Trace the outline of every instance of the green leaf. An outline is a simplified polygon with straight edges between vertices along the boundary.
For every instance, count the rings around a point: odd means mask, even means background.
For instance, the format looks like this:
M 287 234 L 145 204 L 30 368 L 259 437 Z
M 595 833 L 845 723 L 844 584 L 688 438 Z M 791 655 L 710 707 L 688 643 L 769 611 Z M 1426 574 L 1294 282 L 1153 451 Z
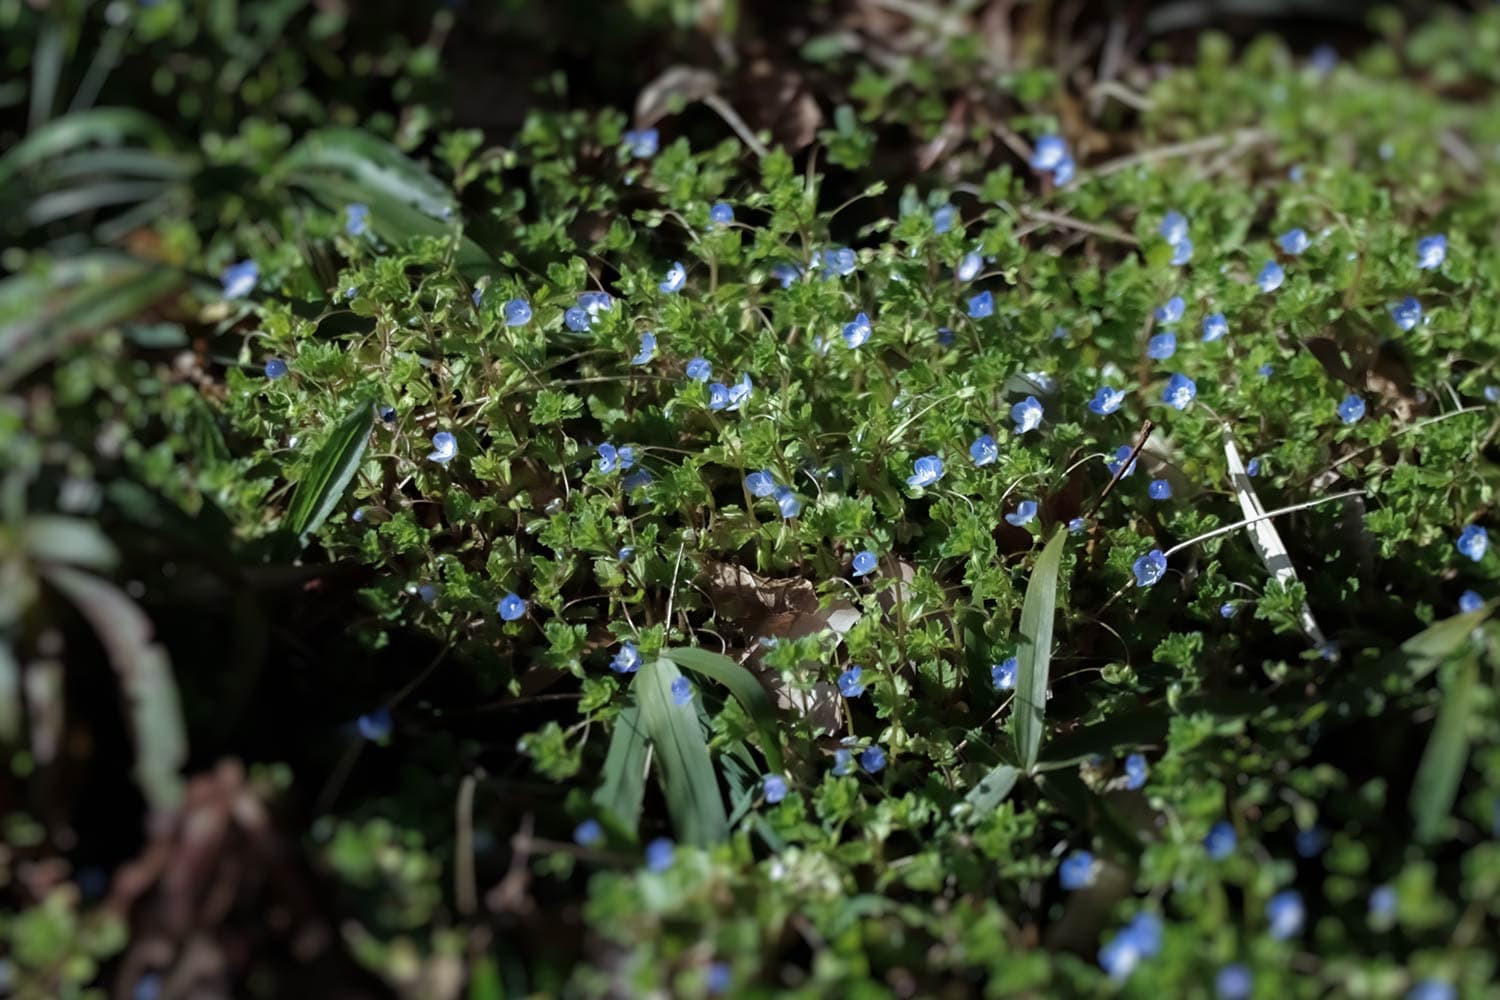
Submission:
M 603 768 L 603 781 L 592 798 L 607 817 L 632 837 L 636 834 L 643 803 L 647 760 L 647 734 L 641 722 L 639 706 L 630 705 L 617 717 Z
M 21 739 L 21 700 L 20 667 L 7 640 L 0 638 L 0 747 L 17 747 Z
M 108 570 L 114 566 L 118 558 L 115 547 L 97 526 L 86 520 L 58 515 L 35 515 L 24 521 L 22 529 L 22 546 L 29 556 L 36 561 L 70 564 L 96 570 Z
M 1401 650 L 1407 655 L 1412 677 L 1419 680 L 1459 653 L 1469 644 L 1472 632 L 1492 614 L 1492 605 L 1486 604 L 1484 608 L 1471 612 L 1458 614 L 1439 621 L 1402 643 Z
M 286 525 L 305 546 L 308 537 L 322 524 L 340 501 L 363 459 L 375 418 L 374 404 L 367 400 L 356 404 L 337 426 L 317 453 L 302 480 L 298 482 L 287 511 Z
M 310 133 L 283 157 L 281 167 L 289 172 L 320 171 L 344 176 L 365 189 L 393 202 L 414 208 L 430 217 L 438 218 L 458 210 L 457 201 L 450 190 L 394 146 L 364 131 L 350 128 L 327 128 Z
M 748 670 L 723 655 L 696 648 L 676 648 L 664 650 L 663 654 L 680 666 L 695 671 L 720 682 L 727 688 L 751 718 L 761 735 L 762 749 L 770 770 L 778 773 L 785 769 L 780 744 L 781 725 L 773 704 L 764 688 Z
M 706 847 L 724 840 L 728 833 L 728 822 L 716 775 L 694 706 L 675 705 L 670 689 L 671 683 L 682 675 L 670 659 L 662 658 L 646 663 L 640 670 L 633 685 L 646 731 L 651 741 L 667 807 L 679 839 L 684 843 Z
M 1029 773 L 1035 768 L 1041 743 L 1057 592 L 1057 582 L 1067 530 L 1059 526 L 1036 562 L 1025 596 L 1020 620 L 1021 640 L 1017 655 L 1018 663 L 1015 706 L 1012 715 L 1017 754 L 1021 767 Z
M 1020 769 L 1007 764 L 1000 764 L 983 777 L 965 796 L 964 802 L 970 807 L 964 821 L 970 825 L 980 822 L 996 810 L 1013 789 L 1021 773 Z
M 1414 836 L 1419 843 L 1430 843 L 1438 839 L 1448 822 L 1467 761 L 1469 749 L 1468 724 L 1473 705 L 1477 668 L 1472 657 L 1462 668 L 1444 696 L 1435 725 L 1418 767 L 1408 805 L 1414 821 Z
M 165 135 L 161 125 L 155 118 L 132 108 L 98 108 L 69 114 L 32 131 L 26 138 L 11 148 L 0 160 L 0 189 L 8 186 L 20 172 L 60 154 L 92 145 L 118 145 L 127 138 L 161 141 Z

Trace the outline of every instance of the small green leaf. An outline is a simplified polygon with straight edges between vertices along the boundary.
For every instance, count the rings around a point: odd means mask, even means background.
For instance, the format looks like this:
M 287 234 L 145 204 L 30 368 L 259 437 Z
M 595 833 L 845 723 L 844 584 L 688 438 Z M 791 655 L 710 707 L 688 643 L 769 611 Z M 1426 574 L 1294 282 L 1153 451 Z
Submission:
M 739 702 L 757 727 L 762 739 L 762 751 L 772 772 L 781 772 L 784 766 L 780 743 L 781 726 L 775 709 L 766 691 L 750 672 L 725 656 L 696 648 L 665 649 L 664 654 L 680 666 L 698 672 L 722 683 Z
M 603 781 L 593 796 L 594 801 L 610 820 L 631 836 L 636 834 L 643 803 L 647 760 L 647 734 L 641 722 L 639 706 L 630 705 L 617 717 L 603 768 Z
M 1041 743 L 1057 592 L 1057 582 L 1067 530 L 1059 526 L 1036 562 L 1025 596 L 1020 620 L 1021 640 L 1017 655 L 1018 663 L 1015 706 L 1012 715 L 1017 754 L 1021 767 L 1029 773 L 1035 768 Z
M 305 545 L 308 537 L 319 528 L 339 502 L 363 459 L 375 418 L 375 409 L 370 401 L 361 401 L 344 417 L 317 453 L 302 480 L 298 482 L 286 514 L 286 526 Z
M 1444 696 L 1435 725 L 1416 773 L 1409 804 L 1414 823 L 1414 834 L 1417 842 L 1430 843 L 1438 839 L 1448 822 L 1466 765 L 1469 751 L 1468 721 L 1473 705 L 1477 668 L 1472 657 L 1462 668 Z
M 662 658 L 646 663 L 639 671 L 633 686 L 644 725 L 655 751 L 655 759 L 668 811 L 679 839 L 684 843 L 705 847 L 723 841 L 728 835 L 728 822 L 716 775 L 695 707 L 675 705 L 670 689 L 672 682 L 682 675 L 670 659 Z
M 1469 642 L 1473 631 L 1492 614 L 1492 605 L 1487 605 L 1476 611 L 1458 614 L 1439 621 L 1402 643 L 1401 649 L 1407 656 L 1413 679 L 1420 679 L 1463 650 Z

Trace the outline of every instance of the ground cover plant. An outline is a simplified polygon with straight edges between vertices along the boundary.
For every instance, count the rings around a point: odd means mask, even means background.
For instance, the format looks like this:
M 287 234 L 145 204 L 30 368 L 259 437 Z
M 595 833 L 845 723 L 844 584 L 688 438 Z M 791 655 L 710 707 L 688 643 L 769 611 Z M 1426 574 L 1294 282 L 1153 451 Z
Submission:
M 6 278 L 1 287 L 0 741 L 7 743 L 1 979 L 18 996 L 1009 995 L 1478 997 L 1493 995 L 1500 898 L 1500 743 L 1492 524 L 1500 411 L 1500 11 L 1374 14 L 1341 51 L 1265 36 L 1108 21 L 1141 38 L 1139 58 L 1072 50 L 1044 14 L 996 6 L 814 5 L 786 25 L 752 5 L 737 24 L 696 5 L 633 3 L 561 42 L 551 20 L 576 11 L 442 9 L 363 19 L 335 5 L 0 5 L 7 57 L 26 82 L 6 91 Z M 635 108 L 543 71 L 513 123 L 463 118 L 463 41 L 498 29 L 562 67 L 583 52 L 680 51 L 705 38 L 771 64 L 723 75 L 652 65 Z M 627 68 L 607 59 L 587 80 L 605 94 Z M 140 100 L 102 101 L 110 72 Z

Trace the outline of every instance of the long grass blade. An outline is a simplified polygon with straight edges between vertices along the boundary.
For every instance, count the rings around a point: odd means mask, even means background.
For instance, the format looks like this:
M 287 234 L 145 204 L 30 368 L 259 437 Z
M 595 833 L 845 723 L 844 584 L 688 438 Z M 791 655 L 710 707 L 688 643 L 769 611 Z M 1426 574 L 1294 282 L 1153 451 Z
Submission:
M 1020 620 L 1021 641 L 1017 656 L 1018 664 L 1015 707 L 1012 712 L 1013 727 L 1018 759 L 1023 770 L 1030 773 L 1036 765 L 1042 737 L 1057 593 L 1057 583 L 1066 535 L 1066 528 L 1058 527 L 1038 558 L 1026 591 Z
M 670 659 L 660 658 L 643 665 L 633 685 L 646 731 L 652 744 L 666 804 L 679 840 L 697 846 L 709 846 L 727 838 L 729 825 L 715 771 L 694 705 L 676 705 L 671 692 L 671 683 L 682 675 Z

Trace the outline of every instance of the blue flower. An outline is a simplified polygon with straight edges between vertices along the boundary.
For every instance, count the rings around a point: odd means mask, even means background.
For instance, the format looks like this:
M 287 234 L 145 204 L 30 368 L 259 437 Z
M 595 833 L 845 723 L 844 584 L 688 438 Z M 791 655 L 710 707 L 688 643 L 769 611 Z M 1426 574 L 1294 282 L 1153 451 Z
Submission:
M 1479 525 L 1469 525 L 1463 529 L 1455 545 L 1460 553 L 1476 562 L 1480 561 L 1486 553 L 1488 541 L 1486 528 Z
M 1405 1000 L 1457 1000 L 1458 996 L 1456 989 L 1446 981 L 1431 978 L 1427 978 L 1416 982 L 1406 995 Z
M 280 379 L 288 374 L 289 369 L 287 364 L 284 360 L 277 358 L 271 358 L 266 361 L 264 367 L 264 373 L 266 378 L 272 380 Z
M 1058 872 L 1060 885 L 1063 890 L 1070 891 L 1086 888 L 1094 884 L 1097 872 L 1097 867 L 1094 856 L 1088 850 L 1076 850 L 1069 854 L 1059 865 Z
M 1132 475 L 1136 468 L 1138 460 L 1130 458 L 1134 451 L 1133 447 L 1129 445 L 1122 445 L 1117 449 L 1114 460 L 1106 462 L 1110 475 L 1114 477 L 1128 459 L 1130 463 L 1125 467 L 1123 472 L 1119 472 L 1119 478 L 1124 478 Z
M 686 367 L 686 375 L 688 379 L 700 382 L 707 382 L 711 377 L 711 367 L 708 361 L 699 355 L 690 360 Z
M 824 278 L 848 276 L 854 272 L 857 266 L 857 257 L 854 251 L 846 246 L 837 248 L 823 250 L 820 256 L 820 269 Z
M 603 838 L 603 828 L 597 820 L 591 818 L 581 822 L 574 828 L 573 839 L 576 844 L 583 847 L 591 847 L 601 842 Z
M 394 406 L 387 405 L 383 405 L 379 407 L 378 414 L 381 421 L 387 424 L 391 424 L 395 422 L 397 417 L 397 412 Z
M 639 468 L 621 480 L 622 490 L 628 495 L 632 495 L 639 490 L 648 486 L 653 482 L 653 477 L 647 469 Z
M 1258 367 L 1258 374 L 1264 377 L 1268 377 L 1273 374 L 1274 370 L 1272 365 L 1265 363 Z
M 612 671 L 621 674 L 627 674 L 637 672 L 642 663 L 642 658 L 637 647 L 634 643 L 627 641 L 622 644 L 620 649 L 611 659 L 609 665 Z
M 643 332 L 640 337 L 640 345 L 638 351 L 630 360 L 631 365 L 639 366 L 648 364 L 654 356 L 657 346 L 657 340 L 654 334 L 650 332 Z
M 390 736 L 393 726 L 392 718 L 388 710 L 383 707 L 359 716 L 356 722 L 356 727 L 361 736 L 368 741 L 376 743 L 382 743 Z
M 1357 422 L 1363 418 L 1366 412 L 1366 404 L 1358 395 L 1350 394 L 1338 404 L 1337 411 L 1339 417 L 1346 424 L 1351 424 Z
M 1078 534 L 1085 530 L 1087 525 L 1085 520 L 1081 517 L 1075 517 L 1068 522 L 1067 529 L 1070 534 Z
M 1233 618 L 1237 611 L 1237 605 L 1235 602 L 1227 601 L 1221 604 L 1219 611 L 1221 618 L 1226 619 Z
M 850 749 L 840 748 L 835 751 L 832 773 L 836 776 L 847 776 L 852 772 L 853 754 Z
M 577 305 L 566 309 L 564 313 L 564 322 L 567 329 L 573 332 L 585 332 L 590 329 L 591 321 L 588 313 L 582 308 Z
M 1267 902 L 1265 911 L 1271 936 L 1278 940 L 1286 940 L 1300 933 L 1305 921 L 1305 909 L 1302 897 L 1296 890 L 1285 890 L 1276 894 Z
M 358 288 L 354 286 L 350 286 L 345 292 L 346 300 L 351 301 L 358 295 Z M 475 302 L 476 306 L 479 303 Z
M 1141 912 L 1116 934 L 1101 950 L 1098 957 L 1101 966 L 1114 982 L 1122 982 L 1128 978 L 1142 959 L 1152 957 L 1159 953 L 1162 942 L 1162 926 L 1159 918 L 1152 914 Z
M 781 774 L 770 773 L 763 776 L 763 789 L 766 800 L 769 804 L 777 804 L 784 800 L 788 790 L 787 782 Z
M 1398 904 L 1398 896 L 1396 891 L 1391 885 L 1381 885 L 1372 890 L 1368 898 L 1368 913 L 1370 918 L 1379 922 L 1388 922 L 1395 917 Z
M 967 302 L 967 313 L 970 318 L 977 319 L 984 319 L 994 314 L 994 301 L 992 293 L 987 290 L 979 293 L 969 298 Z
M 939 327 L 937 333 L 937 342 L 940 346 L 947 347 L 951 347 L 954 342 L 954 333 L 950 328 L 944 327 Z
M 995 462 L 998 457 L 998 446 L 994 438 L 988 434 L 984 434 L 975 440 L 968 449 L 975 467 L 981 467 Z
M 932 220 L 935 233 L 940 235 L 949 232 L 956 218 L 956 208 L 950 203 L 945 203 L 933 211 Z
M 714 410 L 722 410 L 730 412 L 738 411 L 743 403 L 752 394 L 753 384 L 747 373 L 742 373 L 741 381 L 731 386 L 726 386 L 721 383 L 714 383 L 710 388 L 710 408 Z
M 1500 386 L 1492 385 L 1486 385 L 1482 391 L 1483 397 L 1490 403 L 1500 402 Z
M 1189 223 L 1186 217 L 1178 211 L 1174 209 L 1168 211 L 1164 216 L 1159 226 L 1158 231 L 1168 244 L 1174 246 L 1183 241 L 1188 239 L 1188 231 Z
M 958 279 L 966 283 L 972 281 L 979 273 L 983 265 L 983 256 L 977 251 L 972 251 L 962 258 L 955 272 Z
M 1139 558 L 1134 562 L 1132 569 L 1135 576 L 1137 586 L 1144 587 L 1152 586 L 1161 579 L 1167 568 L 1167 561 L 1161 549 L 1154 549 Z
M 1151 499 L 1160 501 L 1170 499 L 1172 495 L 1172 490 L 1169 481 L 1165 479 L 1158 479 L 1151 481 L 1148 487 L 1148 493 Z
M 1138 790 L 1145 785 L 1148 774 L 1148 764 L 1144 756 L 1139 753 L 1134 753 L 1127 756 L 1124 763 L 1125 781 L 1125 788 L 1129 790 Z
M 349 236 L 356 237 L 363 236 L 367 230 L 367 222 L 370 211 L 368 205 L 361 203 L 354 203 L 346 206 L 345 212 L 346 216 L 345 231 Z
M 1408 297 L 1398 303 L 1394 303 L 1388 307 L 1390 313 L 1398 328 L 1404 331 L 1410 331 L 1421 322 L 1423 311 L 1420 302 L 1414 297 Z
M 523 325 L 530 321 L 533 315 L 532 309 L 525 299 L 515 298 L 508 301 L 503 305 L 502 310 L 506 326 L 513 327 Z
M 430 460 L 440 464 L 446 464 L 456 456 L 458 448 L 455 436 L 447 431 L 439 431 L 432 436 L 431 441 L 433 451 L 426 457 Z
M 874 774 L 883 770 L 886 764 L 886 757 L 884 751 L 878 746 L 872 746 L 861 753 L 859 757 L 860 765 L 869 773 Z
M 1030 500 L 1023 500 L 1017 506 L 1016 510 L 1012 513 L 1004 515 L 1004 519 L 1013 526 L 1021 527 L 1033 520 L 1037 513 L 1038 506 L 1036 501 Z
M 623 136 L 623 141 L 632 156 L 643 159 L 649 159 L 657 153 L 659 146 L 659 133 L 657 129 L 649 128 L 626 131 Z
M 1222 860 L 1234 852 L 1237 845 L 1237 834 L 1232 824 L 1224 820 L 1220 820 L 1213 825 L 1204 839 L 1204 846 L 1209 858 L 1215 861 Z
M 1184 300 L 1179 296 L 1174 296 L 1163 305 L 1156 308 L 1154 315 L 1157 320 L 1165 325 L 1169 325 L 1179 322 L 1183 317 L 1185 310 Z
M 1311 243 L 1307 234 L 1302 228 L 1294 228 L 1284 233 L 1277 239 L 1282 251 L 1290 255 L 1301 255 Z
M 914 473 L 905 480 L 910 489 L 924 488 L 931 485 L 944 475 L 944 464 L 938 456 L 930 455 L 916 459 L 914 463 Z
M 777 485 L 773 476 L 769 470 L 762 470 L 746 474 L 745 486 L 754 497 L 761 498 L 770 496 L 776 490 Z
M 1215 990 L 1216 1000 L 1248 1000 L 1252 996 L 1254 984 L 1253 976 L 1250 969 L 1242 963 L 1233 963 L 1220 968 L 1215 978 Z
M 1288 169 L 1288 179 L 1294 183 L 1301 183 L 1305 175 L 1305 168 L 1302 164 L 1297 164 Z
M 855 554 L 852 564 L 853 575 L 857 577 L 867 576 L 877 568 L 877 556 L 873 551 L 865 550 Z
M 675 706 L 685 706 L 691 702 L 693 695 L 692 683 L 685 677 L 679 676 L 672 681 L 670 688 Z
M 773 266 L 770 273 L 780 284 L 783 289 L 789 288 L 802 273 L 800 267 L 794 264 L 782 262 Z
M 668 270 L 665 278 L 658 286 L 661 292 L 671 294 L 676 293 L 684 287 L 686 277 L 685 268 L 681 262 L 674 262 Z
M 872 334 L 872 326 L 867 314 L 863 312 L 859 312 L 852 322 L 845 324 L 842 331 L 842 336 L 849 348 L 856 349 L 866 343 Z
M 259 269 L 255 261 L 247 259 L 229 266 L 222 271 L 221 280 L 224 296 L 229 299 L 237 299 L 249 295 L 257 285 L 259 277 Z
M 1246 468 L 1246 475 L 1253 478 L 1259 476 L 1262 466 L 1261 458 L 1257 457 L 1251 459 Z
M 635 550 L 633 546 L 622 546 L 617 553 L 617 559 L 621 562 L 627 562 L 633 557 Z
M 1196 397 L 1197 390 L 1195 381 L 1185 375 L 1178 373 L 1171 376 L 1163 392 L 1162 400 L 1178 411 L 1185 411 Z
M 802 503 L 790 486 L 781 485 L 775 488 L 773 495 L 782 517 L 788 519 L 797 517 L 802 509 Z
M 598 468 L 601 473 L 608 474 L 620 470 L 628 470 L 634 466 L 633 449 L 628 446 L 617 448 L 609 443 L 604 443 L 598 446 L 597 451 L 599 458 Z
M 519 619 L 527 612 L 528 602 L 512 592 L 501 599 L 497 606 L 498 615 L 505 621 L 514 621 Z
M 1223 313 L 1214 313 L 1205 317 L 1202 324 L 1202 342 L 1213 342 L 1219 340 L 1228 333 L 1228 327 L 1227 320 Z
M 579 294 L 576 305 L 583 309 L 591 319 L 595 317 L 602 311 L 606 311 L 612 308 L 613 300 L 609 293 L 601 291 L 587 291 Z
M 1282 267 L 1274 261 L 1268 260 L 1259 273 L 1256 279 L 1256 283 L 1262 292 L 1269 293 L 1279 288 L 1285 279 L 1285 273 Z
M 1305 829 L 1299 830 L 1294 837 L 1294 849 L 1298 856 L 1305 859 L 1311 859 L 1321 854 L 1327 845 L 1327 834 L 1320 828 L 1315 826 Z
M 440 592 L 437 585 L 431 583 L 427 583 L 420 586 L 417 591 L 417 595 L 424 603 L 431 604 L 435 602 Z
M 999 664 L 993 665 L 991 669 L 992 684 L 996 691 L 1007 691 L 1015 688 L 1018 665 L 1018 658 L 1013 656 L 1008 658 Z
M 718 201 L 711 206 L 709 214 L 710 221 L 716 225 L 726 225 L 734 221 L 734 211 L 731 205 L 723 201 Z
M 1184 237 L 1172 245 L 1173 252 L 1169 262 L 1169 266 L 1182 266 L 1190 261 L 1194 252 L 1194 244 L 1190 238 Z
M 1117 411 L 1127 395 L 1125 390 L 1105 386 L 1101 386 L 1087 406 L 1089 410 L 1098 415 L 1108 415 Z
M 1445 262 L 1447 242 L 1445 234 L 1435 234 L 1419 239 L 1417 245 L 1418 269 L 1437 269 Z
M 1484 605 L 1484 600 L 1478 593 L 1471 589 L 1463 592 L 1459 598 L 1458 605 L 1460 612 L 1465 613 L 1471 613 L 1480 610 Z
M 1013 405 L 1010 412 L 1011 418 L 1014 422 L 1014 434 L 1024 434 L 1039 427 L 1043 419 L 1043 406 L 1034 396 L 1028 396 L 1023 400 Z
M 1065 155 L 1057 164 L 1053 172 L 1053 183 L 1059 187 L 1067 184 L 1075 177 L 1076 164 L 1072 155 Z
M 1168 331 L 1153 336 L 1149 339 L 1147 353 L 1149 358 L 1157 360 L 1165 360 L 1171 358 L 1176 352 L 1176 337 L 1173 332 Z
M 1054 171 L 1069 155 L 1068 145 L 1062 137 L 1054 134 L 1047 134 L 1038 139 L 1028 165 L 1039 171 Z
M 670 838 L 660 837 L 654 839 L 648 843 L 645 849 L 646 867 L 652 872 L 659 873 L 664 872 L 672 866 L 675 858 L 675 844 Z
M 839 690 L 844 697 L 850 699 L 858 697 L 865 691 L 865 685 L 861 682 L 862 670 L 861 666 L 853 665 L 840 674 L 837 681 Z

